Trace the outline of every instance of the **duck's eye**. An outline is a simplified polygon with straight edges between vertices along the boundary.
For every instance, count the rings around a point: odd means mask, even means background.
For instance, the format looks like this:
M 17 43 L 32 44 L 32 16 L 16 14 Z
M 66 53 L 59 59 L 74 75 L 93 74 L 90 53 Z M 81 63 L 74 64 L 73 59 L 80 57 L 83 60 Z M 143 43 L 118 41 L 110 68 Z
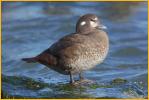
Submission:
M 90 23 L 92 27 L 93 23 L 94 25 L 95 23 L 96 22 L 91 20 Z
M 82 26 L 86 24 L 85 20 L 84 22 L 83 20 L 80 25 Z
M 91 19 L 91 21 L 96 22 L 97 20 L 97 18 L 93 18 L 95 19 Z
M 91 21 L 95 22 L 94 18 L 93 20 L 92 18 Z

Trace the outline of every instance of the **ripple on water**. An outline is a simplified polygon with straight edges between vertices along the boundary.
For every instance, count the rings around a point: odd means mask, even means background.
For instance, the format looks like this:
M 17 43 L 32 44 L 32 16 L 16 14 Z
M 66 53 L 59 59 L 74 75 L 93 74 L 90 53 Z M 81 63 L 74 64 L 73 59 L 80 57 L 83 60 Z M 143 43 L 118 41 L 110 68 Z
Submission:
M 123 48 L 116 51 L 111 55 L 114 56 L 123 57 L 134 56 L 141 56 L 147 53 L 142 50 L 136 47 L 126 47 L 128 48 Z

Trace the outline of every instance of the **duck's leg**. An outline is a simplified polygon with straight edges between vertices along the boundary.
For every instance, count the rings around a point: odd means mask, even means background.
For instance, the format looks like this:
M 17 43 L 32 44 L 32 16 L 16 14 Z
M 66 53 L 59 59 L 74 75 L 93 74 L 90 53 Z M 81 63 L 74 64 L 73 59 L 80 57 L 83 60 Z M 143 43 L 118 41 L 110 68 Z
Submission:
M 70 71 L 70 83 L 74 83 L 74 81 L 72 73 Z
M 84 78 L 82 73 L 83 72 L 79 73 L 79 79 L 78 83 L 81 84 L 90 84 L 95 83 L 91 80 L 87 80 L 89 79 Z
M 79 73 L 79 80 L 84 80 L 84 78 L 82 73 Z

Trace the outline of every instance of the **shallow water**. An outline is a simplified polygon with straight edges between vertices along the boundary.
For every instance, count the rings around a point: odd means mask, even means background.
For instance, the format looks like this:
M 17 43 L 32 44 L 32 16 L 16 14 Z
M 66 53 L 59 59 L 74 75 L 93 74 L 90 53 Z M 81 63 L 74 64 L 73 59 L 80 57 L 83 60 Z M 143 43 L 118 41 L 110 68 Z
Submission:
M 147 40 L 147 2 L 65 2 L 61 3 L 51 2 L 9 2 L 3 2 L 2 5 L 2 97 L 5 98 L 147 98 Z M 88 79 L 95 81 L 95 83 L 90 85 L 75 87 L 68 84 L 69 80 L 69 76 L 62 75 L 49 69 L 42 65 L 38 64 L 28 64 L 20 60 L 21 58 L 34 56 L 38 54 L 48 47 L 60 38 L 66 35 L 75 31 L 75 26 L 77 19 L 78 21 L 79 16 L 88 13 L 93 13 L 97 15 L 102 19 L 102 23 L 108 27 L 107 31 L 110 39 L 110 50 L 107 57 L 104 62 L 93 69 L 84 73 L 84 76 Z

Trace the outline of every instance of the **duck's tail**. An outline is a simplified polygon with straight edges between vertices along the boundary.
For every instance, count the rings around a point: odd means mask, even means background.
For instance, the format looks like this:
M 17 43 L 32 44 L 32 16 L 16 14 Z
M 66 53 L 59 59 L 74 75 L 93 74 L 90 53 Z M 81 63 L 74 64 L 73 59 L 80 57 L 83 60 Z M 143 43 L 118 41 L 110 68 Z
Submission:
M 28 58 L 23 58 L 22 60 L 27 62 L 28 63 L 36 63 L 36 62 L 46 65 L 50 65 L 48 66 L 52 65 L 56 65 L 57 64 L 57 60 L 56 57 L 55 57 L 52 55 L 47 53 L 43 53 L 39 55 L 34 57 Z
M 36 63 L 38 61 L 37 58 L 38 57 L 33 57 L 31 58 L 22 58 L 22 60 L 27 62 L 28 63 Z

